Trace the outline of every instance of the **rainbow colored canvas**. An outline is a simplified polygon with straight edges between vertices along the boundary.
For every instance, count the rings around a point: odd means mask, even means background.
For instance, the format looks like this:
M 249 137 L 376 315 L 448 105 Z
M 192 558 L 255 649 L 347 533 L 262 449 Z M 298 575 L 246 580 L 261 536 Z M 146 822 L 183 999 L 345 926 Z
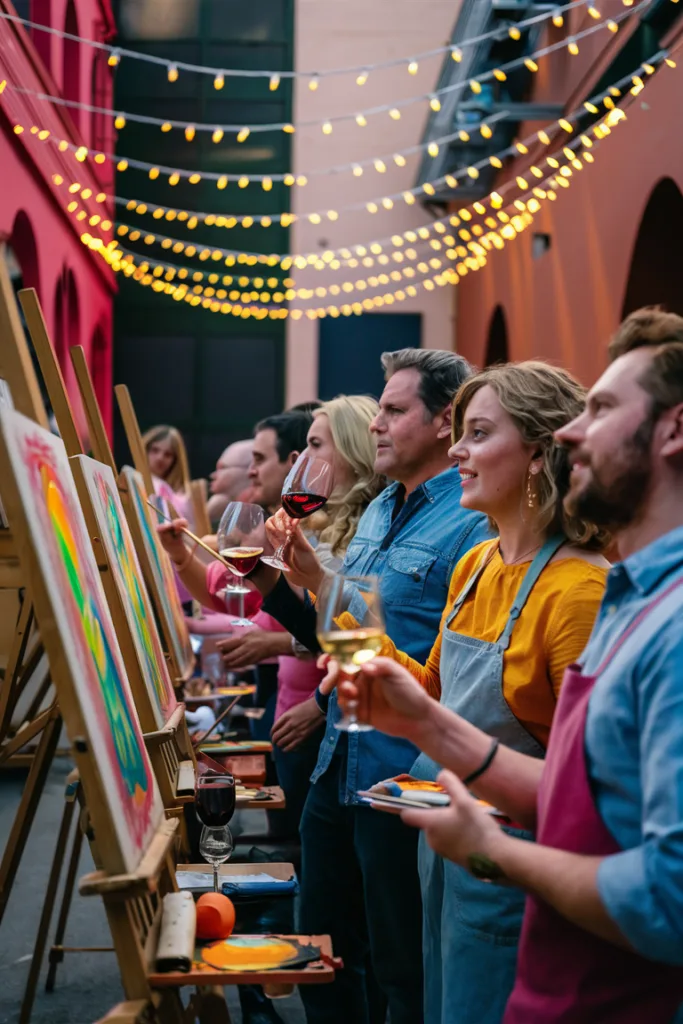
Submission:
M 170 560 L 159 542 L 152 519 L 153 514 L 148 505 L 141 475 L 129 467 L 124 467 L 122 473 L 130 498 L 131 507 L 143 542 L 150 578 L 150 585 L 157 600 L 162 619 L 162 628 L 173 657 L 181 672 L 189 671 L 195 662 Z
M 75 456 L 73 461 L 78 463 L 87 488 L 98 525 L 98 535 L 105 549 L 114 580 L 124 608 L 156 721 L 156 728 L 162 728 L 177 705 L 171 681 L 150 602 L 128 524 L 125 516 L 112 469 L 85 456 Z
M 26 561 L 40 627 L 67 728 L 72 740 L 84 730 L 86 744 L 100 777 L 108 811 L 119 848 L 101 850 L 104 866 L 110 871 L 134 871 L 163 815 L 163 808 L 143 739 L 71 470 L 62 441 L 19 413 L 0 409 L 3 462 L 11 470 L 3 481 L 3 492 L 12 528 L 26 529 L 33 557 Z M 87 789 L 87 778 L 83 778 L 86 799 L 96 832 L 106 811 Z

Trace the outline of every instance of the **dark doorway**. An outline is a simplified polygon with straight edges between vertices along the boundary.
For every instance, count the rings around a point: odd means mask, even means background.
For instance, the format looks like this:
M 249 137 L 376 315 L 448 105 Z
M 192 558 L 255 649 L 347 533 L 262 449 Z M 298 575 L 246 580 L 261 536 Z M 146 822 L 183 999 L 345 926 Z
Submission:
M 365 313 L 359 316 L 334 319 L 328 317 L 320 322 L 319 345 L 319 398 L 328 400 L 340 394 L 370 394 L 378 398 L 384 388 L 384 376 L 380 361 L 382 352 L 421 346 L 421 314 L 415 313 Z
M 670 311 L 683 316 L 683 291 L 681 287 L 681 268 L 683 264 L 683 195 L 672 179 L 666 178 L 659 182 L 652 192 L 644 213 L 634 247 L 622 313 L 622 319 L 635 310 L 647 305 L 661 305 Z
M 485 360 L 485 366 L 501 363 L 509 362 L 508 347 L 508 335 L 505 314 L 502 306 L 498 305 L 493 314 L 489 329 Z

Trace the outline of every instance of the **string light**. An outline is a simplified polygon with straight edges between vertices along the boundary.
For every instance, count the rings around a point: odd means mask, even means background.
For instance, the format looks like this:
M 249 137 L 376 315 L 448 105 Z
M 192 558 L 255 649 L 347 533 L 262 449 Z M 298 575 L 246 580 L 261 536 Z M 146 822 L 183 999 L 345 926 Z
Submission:
M 367 115 L 375 115 L 423 102 L 429 103 L 434 96 L 439 97 L 461 90 L 467 86 L 477 95 L 481 93 L 482 83 L 494 79 L 494 70 L 489 70 L 466 82 L 461 80 L 438 90 L 423 95 L 412 97 L 392 106 L 377 107 L 354 114 L 341 115 L 329 120 L 344 121 L 354 117 L 359 124 L 363 125 L 362 117 L 367 124 Z M 538 58 L 548 55 L 565 46 L 574 54 L 578 53 L 578 40 L 588 36 L 607 27 L 607 22 L 600 21 L 594 23 L 588 28 L 566 40 L 551 44 L 527 56 L 514 59 L 498 70 L 503 72 L 521 67 L 527 59 L 536 62 Z M 35 94 L 54 103 L 105 115 L 114 116 L 116 112 L 65 98 Z M 281 123 L 270 123 L 250 126 L 251 132 L 291 131 L 294 126 Z M 163 124 L 162 119 L 131 113 L 125 113 L 127 119 L 149 124 Z M 650 4 L 652 0 L 642 0 L 637 7 L 623 12 L 610 20 L 616 24 L 625 17 L 629 17 L 639 9 Z M 178 63 L 170 64 L 158 57 L 154 62 L 163 63 L 169 73 L 173 68 L 192 70 L 197 66 Z M 217 89 L 223 87 L 226 74 L 238 74 L 238 71 L 221 71 L 215 74 L 214 83 Z M 264 72 L 260 71 L 246 77 L 261 77 L 266 73 L 270 79 L 275 74 L 285 77 L 286 72 Z M 536 24 L 550 15 L 547 11 L 528 20 L 528 25 Z M 311 89 L 316 90 L 320 81 L 317 73 L 309 78 L 308 84 Z M 588 0 L 574 0 L 562 10 L 588 3 Z M 213 127 L 209 125 L 195 125 L 197 131 L 214 131 Z M 324 122 L 317 120 L 309 122 L 302 122 L 302 127 L 319 125 Z M 237 130 L 235 125 L 220 125 L 225 132 Z M 185 123 L 181 121 L 170 121 L 173 127 L 185 128 Z M 446 48 L 455 56 L 455 50 L 450 46 Z M 141 56 L 133 51 L 129 52 L 136 56 Z M 92 40 L 83 42 L 92 45 Z M 102 49 L 107 47 L 99 44 Z M 4 15 L 0 11 L 0 18 Z M 391 62 L 392 66 L 398 62 Z M 31 93 L 31 89 L 24 92 Z M 304 73 L 296 73 L 300 76 Z
M 117 66 L 122 55 L 130 59 L 167 67 L 176 67 L 188 72 L 219 77 L 251 78 L 271 80 L 276 77 L 299 78 L 316 82 L 323 77 L 335 77 L 354 74 L 359 85 L 364 83 L 369 72 L 406 65 L 410 73 L 416 75 L 420 59 L 430 58 L 449 53 L 455 61 L 461 60 L 463 48 L 476 46 L 487 40 L 497 38 L 498 29 L 493 29 L 461 41 L 457 46 L 449 44 L 409 57 L 392 58 L 366 67 L 344 67 L 321 72 L 234 68 L 223 69 L 185 62 L 169 63 L 166 59 L 152 54 L 125 49 L 75 35 L 70 36 L 78 43 L 107 53 L 110 66 Z M 539 26 L 551 16 L 554 22 L 564 12 L 579 8 L 592 2 L 592 0 L 571 0 L 549 11 L 542 11 L 518 22 L 511 30 L 512 38 L 518 38 L 517 33 L 529 27 Z M 24 25 L 37 31 L 63 38 L 67 33 L 6 12 L 0 12 L 0 18 Z M 625 6 L 631 6 L 635 0 L 624 0 Z
M 178 67 L 172 64 L 168 66 L 167 73 L 167 78 L 170 83 L 174 83 L 178 80 L 179 74 Z
M 625 117 L 624 111 L 619 108 L 615 110 L 610 111 L 603 122 L 595 126 L 593 130 L 597 138 L 600 138 L 609 133 L 610 129 Z M 215 222 L 215 215 L 193 215 L 189 222 L 190 227 L 195 226 L 198 222 L 198 217 L 209 223 L 209 217 L 213 217 L 213 222 Z M 242 253 L 235 254 L 234 252 L 229 254 L 229 258 L 235 258 L 247 257 L 255 260 L 263 258 L 256 254 L 251 255 Z M 665 53 L 660 52 L 653 57 L 648 63 L 652 68 L 656 67 L 651 61 L 659 62 L 663 62 L 666 57 Z M 140 214 L 147 212 L 147 208 L 145 204 L 135 204 L 133 201 L 129 201 L 129 210 L 131 202 L 136 206 L 136 212 Z M 589 148 L 586 141 L 589 137 L 585 134 L 579 136 L 572 145 L 578 145 L 579 141 L 583 145 Z M 182 216 L 182 212 L 172 211 L 168 210 L 165 211 L 167 218 L 170 212 L 174 217 L 177 213 L 178 219 L 182 219 L 187 219 L 188 215 L 185 211 L 184 218 Z M 547 161 L 548 166 L 555 168 L 559 167 L 558 161 L 552 157 L 548 157 L 546 163 Z M 174 240 L 159 236 L 159 240 L 161 240 L 162 244 L 174 244 Z M 457 186 L 457 180 L 450 175 L 446 177 L 449 179 L 447 183 L 452 186 Z M 611 86 L 608 92 L 612 92 L 616 95 L 621 95 L 621 91 L 615 86 Z M 77 184 L 70 186 L 70 191 L 75 192 L 81 187 Z M 568 157 L 571 151 L 568 147 L 564 147 L 564 155 Z M 224 255 L 224 250 L 215 250 L 218 258 Z M 337 211 L 331 211 L 334 216 L 330 216 L 330 219 L 335 219 L 339 216 Z M 572 165 L 578 170 L 581 165 L 579 160 Z M 629 75 L 621 81 L 627 84 L 630 80 Z M 253 218 L 245 217 L 244 220 L 245 222 L 249 221 L 253 224 Z M 384 199 L 392 200 L 392 197 L 385 197 L 382 201 L 382 205 L 386 206 Z M 102 192 L 100 201 L 104 201 L 107 197 Z M 468 168 L 468 173 L 471 173 L 473 170 L 478 173 L 476 168 Z M 315 254 L 312 258 L 317 261 L 318 257 Z M 534 173 L 536 177 L 538 169 L 537 168 L 535 173 L 532 169 L 531 173 Z M 200 176 L 196 175 L 195 180 L 199 180 Z M 420 229 L 427 231 L 427 237 L 429 234 L 428 229 Z M 178 240 L 175 240 L 175 244 L 178 244 Z M 285 259 L 291 259 L 291 257 L 285 257 Z M 307 263 L 305 258 L 304 260 L 304 265 Z M 235 224 L 237 220 L 233 218 Z M 405 233 L 407 238 L 409 233 Z M 434 190 L 432 185 L 432 194 Z M 459 211 L 463 213 L 464 218 L 464 211 Z M 588 160 L 585 162 L 593 162 Z M 275 257 L 275 259 L 279 259 L 279 257 Z M 568 174 L 571 174 L 570 169 Z M 576 166 L 578 162 L 579 167 Z M 310 260 L 311 257 L 306 258 Z M 667 63 L 670 67 L 668 60 Z M 155 210 L 155 216 L 157 215 Z

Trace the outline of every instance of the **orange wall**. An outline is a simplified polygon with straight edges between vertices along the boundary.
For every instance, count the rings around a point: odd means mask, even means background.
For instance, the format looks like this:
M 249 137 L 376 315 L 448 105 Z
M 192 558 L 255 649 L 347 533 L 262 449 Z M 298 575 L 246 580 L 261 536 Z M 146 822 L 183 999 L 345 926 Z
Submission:
M 604 369 L 606 342 L 620 321 L 634 247 L 643 213 L 652 190 L 663 177 L 671 177 L 683 192 L 683 132 L 680 128 L 680 97 L 683 86 L 683 59 L 675 70 L 664 67 L 627 109 L 627 121 L 620 124 L 604 142 L 594 148 L 595 163 L 572 175 L 570 189 L 560 190 L 556 203 L 544 203 L 532 226 L 498 252 L 493 252 L 485 268 L 466 277 L 458 287 L 457 350 L 478 365 L 484 364 L 490 320 L 498 303 L 503 307 L 507 322 L 509 359 L 517 360 L 541 356 L 561 363 L 590 384 Z M 532 233 L 543 232 L 551 236 L 551 248 L 537 260 L 532 259 Z M 529 165 L 527 160 L 510 169 L 516 175 Z M 553 96 L 554 89 L 546 86 L 535 94 Z M 578 103 L 573 97 L 566 109 L 573 109 Z M 651 301 L 658 302 L 664 297 L 653 294 Z M 590 94 L 591 84 L 579 99 Z M 529 127 L 520 131 L 520 138 L 527 134 Z M 570 86 L 579 87 L 575 77 Z

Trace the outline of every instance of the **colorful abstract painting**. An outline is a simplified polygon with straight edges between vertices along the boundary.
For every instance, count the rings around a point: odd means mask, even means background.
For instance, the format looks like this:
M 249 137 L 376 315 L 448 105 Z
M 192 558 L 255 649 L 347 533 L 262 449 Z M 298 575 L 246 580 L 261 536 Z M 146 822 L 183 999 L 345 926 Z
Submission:
M 39 624 L 71 741 L 85 732 L 86 749 L 93 760 L 101 780 L 106 809 L 97 793 L 88 792 L 88 775 L 83 775 L 85 794 L 95 831 L 103 827 L 108 812 L 118 844 L 109 843 L 99 851 L 108 872 L 134 871 L 163 816 L 163 808 L 143 739 L 122 659 L 63 442 L 21 414 L 8 410 L 0 410 L 3 463 L 10 469 L 2 484 L 10 519 L 16 515 L 17 528 L 26 529 L 32 553 L 30 578 Z
M 154 513 L 148 504 L 141 475 L 129 467 L 124 467 L 122 472 L 129 495 L 133 514 L 144 544 L 144 556 L 147 562 L 150 586 L 157 601 L 164 634 L 172 656 L 182 676 L 188 672 L 195 662 L 170 560 L 160 544 L 153 521 Z
M 150 602 L 128 524 L 125 516 L 112 469 L 85 456 L 75 456 L 70 462 L 77 463 L 88 492 L 97 523 L 99 537 L 104 547 L 115 584 L 122 602 L 155 718 L 155 728 L 162 728 L 177 705 L 171 681 Z

